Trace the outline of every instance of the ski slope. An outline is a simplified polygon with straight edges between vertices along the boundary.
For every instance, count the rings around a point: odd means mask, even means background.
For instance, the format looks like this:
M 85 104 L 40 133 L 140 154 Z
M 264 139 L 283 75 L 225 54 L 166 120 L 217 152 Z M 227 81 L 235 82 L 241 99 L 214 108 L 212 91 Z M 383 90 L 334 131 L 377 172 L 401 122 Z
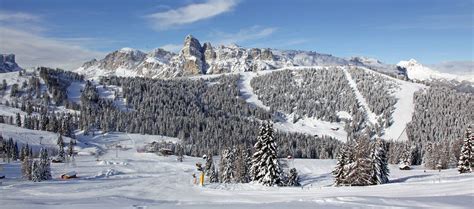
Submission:
M 362 106 L 365 110 L 367 114 L 368 121 L 373 125 L 375 125 L 377 122 L 377 118 L 376 114 L 372 112 L 368 105 L 368 104 L 363 96 L 358 89 L 357 86 L 356 82 L 352 79 L 352 77 L 348 71 L 347 68 L 343 67 L 342 69 L 348 81 L 349 85 L 353 90 L 357 99 L 357 100 Z
M 183 162 L 177 162 L 175 156 L 160 156 L 150 153 L 138 153 L 135 149 L 136 144 L 145 143 L 151 140 L 178 140 L 171 138 L 135 134 L 131 135 L 123 133 L 113 133 L 104 135 L 86 136 L 79 135 L 80 149 L 99 147 L 103 152 L 101 156 L 87 155 L 76 156 L 75 162 L 64 164 L 52 164 L 53 180 L 37 183 L 20 180 L 20 163 L 4 165 L 4 173 L 7 178 L 2 180 L 0 200 L 3 208 L 13 209 L 20 208 L 170 208 L 330 208 L 391 208 L 395 207 L 410 208 L 469 208 L 474 202 L 474 173 L 459 175 L 455 169 L 439 171 L 425 171 L 417 167 L 408 171 L 399 171 L 396 165 L 390 165 L 391 172 L 389 184 L 364 187 L 332 187 L 333 178 L 330 172 L 335 165 L 335 160 L 294 159 L 286 163 L 291 167 L 296 167 L 300 175 L 302 187 L 266 187 L 255 184 L 206 184 L 202 187 L 192 184 L 192 174 L 197 172 L 194 164 L 198 162 L 204 163 L 203 158 L 185 157 Z M 58 178 L 62 173 L 76 171 L 79 179 L 62 180 Z M 117 150 L 107 148 L 109 143 L 118 143 L 129 149 Z
M 398 79 L 362 67 L 361 69 L 365 70 L 367 72 L 377 74 L 395 82 L 399 88 L 395 89 L 393 95 L 397 99 L 397 103 L 395 105 L 395 109 L 392 115 L 394 123 L 389 127 L 385 129 L 385 133 L 381 138 L 389 140 L 391 139 L 400 141 L 404 141 L 409 140 L 405 130 L 407 124 L 412 120 L 412 116 L 415 110 L 414 103 L 414 93 L 420 90 L 428 88 L 428 87 L 422 84 L 416 83 L 411 82 Z
M 333 123 L 315 118 L 311 117 L 303 117 L 295 123 L 292 122 L 293 114 L 286 114 L 282 113 L 282 117 L 278 117 L 277 121 L 274 121 L 274 127 L 279 130 L 287 132 L 297 132 L 312 135 L 322 136 L 323 135 L 334 137 L 341 141 L 346 141 L 347 137 L 347 134 L 344 130 L 344 122 Z M 269 111 L 270 107 L 264 104 L 255 93 L 253 88 L 251 85 L 251 81 L 254 77 L 283 70 L 297 70 L 318 69 L 322 69 L 322 66 L 308 66 L 304 67 L 289 67 L 280 69 L 255 72 L 246 72 L 240 73 L 239 88 L 241 96 L 246 102 L 257 107 L 259 107 Z

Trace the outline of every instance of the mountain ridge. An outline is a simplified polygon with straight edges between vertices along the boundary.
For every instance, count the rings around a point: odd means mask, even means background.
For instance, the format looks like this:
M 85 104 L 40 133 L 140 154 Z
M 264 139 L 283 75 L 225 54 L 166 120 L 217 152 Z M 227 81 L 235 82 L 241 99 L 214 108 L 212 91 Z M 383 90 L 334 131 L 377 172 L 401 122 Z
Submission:
M 168 78 L 199 75 L 229 73 L 246 72 L 250 71 L 255 72 L 265 70 L 270 70 L 287 67 L 300 66 L 330 66 L 353 65 L 366 67 L 379 72 L 397 77 L 406 77 L 406 73 L 404 69 L 397 66 L 383 63 L 377 60 L 357 57 L 353 57 L 349 59 L 312 51 L 292 50 L 282 50 L 266 48 L 245 48 L 234 44 L 228 45 L 221 45 L 214 47 L 209 41 L 202 44 L 193 35 L 187 35 L 184 40 L 183 47 L 178 54 L 158 48 L 146 53 L 139 50 L 129 48 L 125 48 L 111 52 L 102 59 L 98 60 L 94 59 L 85 63 L 79 68 L 73 71 L 91 78 L 110 75 L 123 76 L 128 77 L 133 76 L 157 78 Z M 152 54 L 156 51 L 162 52 L 158 54 Z

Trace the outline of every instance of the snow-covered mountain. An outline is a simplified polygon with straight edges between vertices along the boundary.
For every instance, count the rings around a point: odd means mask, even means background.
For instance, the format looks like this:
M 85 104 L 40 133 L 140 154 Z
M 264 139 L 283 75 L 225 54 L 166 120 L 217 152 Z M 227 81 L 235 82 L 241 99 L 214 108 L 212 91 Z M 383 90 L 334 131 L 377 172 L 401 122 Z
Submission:
M 21 69 L 18 65 L 15 60 L 15 55 L 13 54 L 0 54 L 0 73 L 11 72 L 21 70 Z
M 398 77 L 402 78 L 406 78 L 407 76 L 407 70 L 403 67 L 391 64 L 387 64 L 382 62 L 381 61 L 374 58 L 364 57 L 359 57 L 361 56 L 357 57 L 351 57 L 349 60 L 351 64 L 366 67 L 372 70 Z
M 473 73 L 469 75 L 458 75 L 446 73 L 439 72 L 421 64 L 414 59 L 411 59 L 407 61 L 401 61 L 396 65 L 406 69 L 408 78 L 414 80 L 419 80 L 421 81 L 426 80 L 441 79 L 448 80 L 467 81 L 474 82 L 474 73 Z
M 311 51 L 285 50 L 280 50 L 265 48 L 244 48 L 234 44 L 224 46 L 222 45 L 215 47 L 209 42 L 202 44 L 194 36 L 186 36 L 182 50 L 177 54 L 160 49 L 156 49 L 147 54 L 138 50 L 127 48 L 122 49 L 111 53 L 101 60 L 92 60 L 83 64 L 83 65 L 75 71 L 90 78 L 107 75 L 130 76 L 141 76 L 157 78 L 167 78 L 192 75 L 230 73 L 269 70 L 280 68 L 296 66 L 330 66 L 353 65 L 362 66 L 387 74 L 406 76 L 404 70 L 394 65 L 388 65 L 374 59 L 355 57 L 348 59 L 336 57 L 328 54 L 323 54 Z

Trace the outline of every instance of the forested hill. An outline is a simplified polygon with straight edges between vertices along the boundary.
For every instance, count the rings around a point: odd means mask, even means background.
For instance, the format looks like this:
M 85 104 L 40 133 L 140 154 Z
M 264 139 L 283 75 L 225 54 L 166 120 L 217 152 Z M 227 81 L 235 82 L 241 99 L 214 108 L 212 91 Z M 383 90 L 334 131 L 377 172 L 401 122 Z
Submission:
M 349 66 L 321 66 L 317 67 L 288 67 L 281 69 L 223 75 L 211 75 L 186 77 L 165 80 L 140 77 L 125 77 L 107 76 L 97 80 L 88 80 L 77 74 L 66 71 L 44 68 L 3 74 L 5 78 L 1 89 L 2 115 L 1 122 L 18 125 L 31 129 L 53 131 L 72 137 L 77 129 L 88 135 L 98 131 L 109 132 L 113 131 L 179 137 L 187 155 L 198 156 L 208 153 L 218 154 L 223 148 L 237 146 L 252 148 L 261 121 L 272 120 L 277 130 L 276 137 L 279 144 L 279 156 L 292 156 L 300 158 L 334 158 L 339 151 L 341 142 L 362 138 L 381 138 L 387 140 L 390 152 L 390 161 L 396 163 L 407 153 L 414 164 L 422 163 L 423 157 L 435 151 L 435 145 L 447 151 L 436 155 L 448 167 L 459 153 L 458 144 L 468 124 L 473 123 L 474 113 L 470 107 L 474 106 L 473 94 L 459 91 L 452 82 L 434 81 L 418 83 L 398 79 L 365 67 Z

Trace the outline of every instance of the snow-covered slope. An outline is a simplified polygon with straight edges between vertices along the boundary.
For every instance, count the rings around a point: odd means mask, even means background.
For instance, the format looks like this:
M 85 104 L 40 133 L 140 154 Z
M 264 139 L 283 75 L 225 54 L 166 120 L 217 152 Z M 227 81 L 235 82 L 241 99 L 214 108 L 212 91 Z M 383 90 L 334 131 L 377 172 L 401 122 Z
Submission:
M 421 81 L 426 80 L 441 79 L 448 80 L 467 81 L 474 82 L 474 72 L 470 74 L 466 75 L 458 75 L 446 73 L 442 73 L 434 70 L 419 63 L 415 60 L 411 59 L 407 61 L 400 61 L 397 65 L 406 69 L 407 71 L 408 78 L 414 80 L 419 80 Z
M 396 65 L 388 64 L 381 62 L 381 61 L 374 58 L 364 57 L 352 57 L 348 60 L 351 61 L 351 64 L 359 66 L 368 68 L 374 71 L 393 76 L 394 77 L 405 78 L 407 75 L 406 69 L 398 66 Z
M 205 163 L 203 158 L 185 157 L 183 162 L 177 162 L 175 156 L 161 156 L 151 153 L 138 153 L 133 149 L 135 143 L 148 140 L 139 135 L 111 134 L 107 135 L 97 135 L 93 138 L 80 136 L 80 141 L 103 148 L 103 155 L 98 157 L 89 155 L 79 156 L 71 164 L 52 164 L 52 173 L 54 180 L 43 182 L 33 182 L 21 180 L 19 162 L 5 165 L 2 172 L 7 178 L 2 180 L 0 200 L 4 208 L 131 208 L 270 208 L 274 209 L 287 208 L 434 208 L 470 208 L 474 194 L 474 174 L 460 174 L 454 169 L 440 171 L 434 170 L 425 171 L 420 167 L 414 166 L 414 170 L 400 171 L 396 165 L 390 165 L 390 183 L 381 185 L 360 187 L 334 187 L 331 171 L 335 165 L 335 160 L 322 160 L 306 159 L 284 160 L 289 166 L 297 168 L 301 181 L 302 187 L 267 187 L 255 184 L 230 184 L 208 183 L 207 176 L 203 187 L 194 185 L 192 175 L 197 173 L 195 163 Z M 62 173 L 75 171 L 80 178 L 60 181 L 59 177 Z M 118 143 L 127 148 L 132 148 L 118 151 L 114 148 L 106 149 L 110 143 Z M 159 137 L 155 136 L 159 140 L 166 140 Z M 215 163 L 220 160 L 216 156 Z

